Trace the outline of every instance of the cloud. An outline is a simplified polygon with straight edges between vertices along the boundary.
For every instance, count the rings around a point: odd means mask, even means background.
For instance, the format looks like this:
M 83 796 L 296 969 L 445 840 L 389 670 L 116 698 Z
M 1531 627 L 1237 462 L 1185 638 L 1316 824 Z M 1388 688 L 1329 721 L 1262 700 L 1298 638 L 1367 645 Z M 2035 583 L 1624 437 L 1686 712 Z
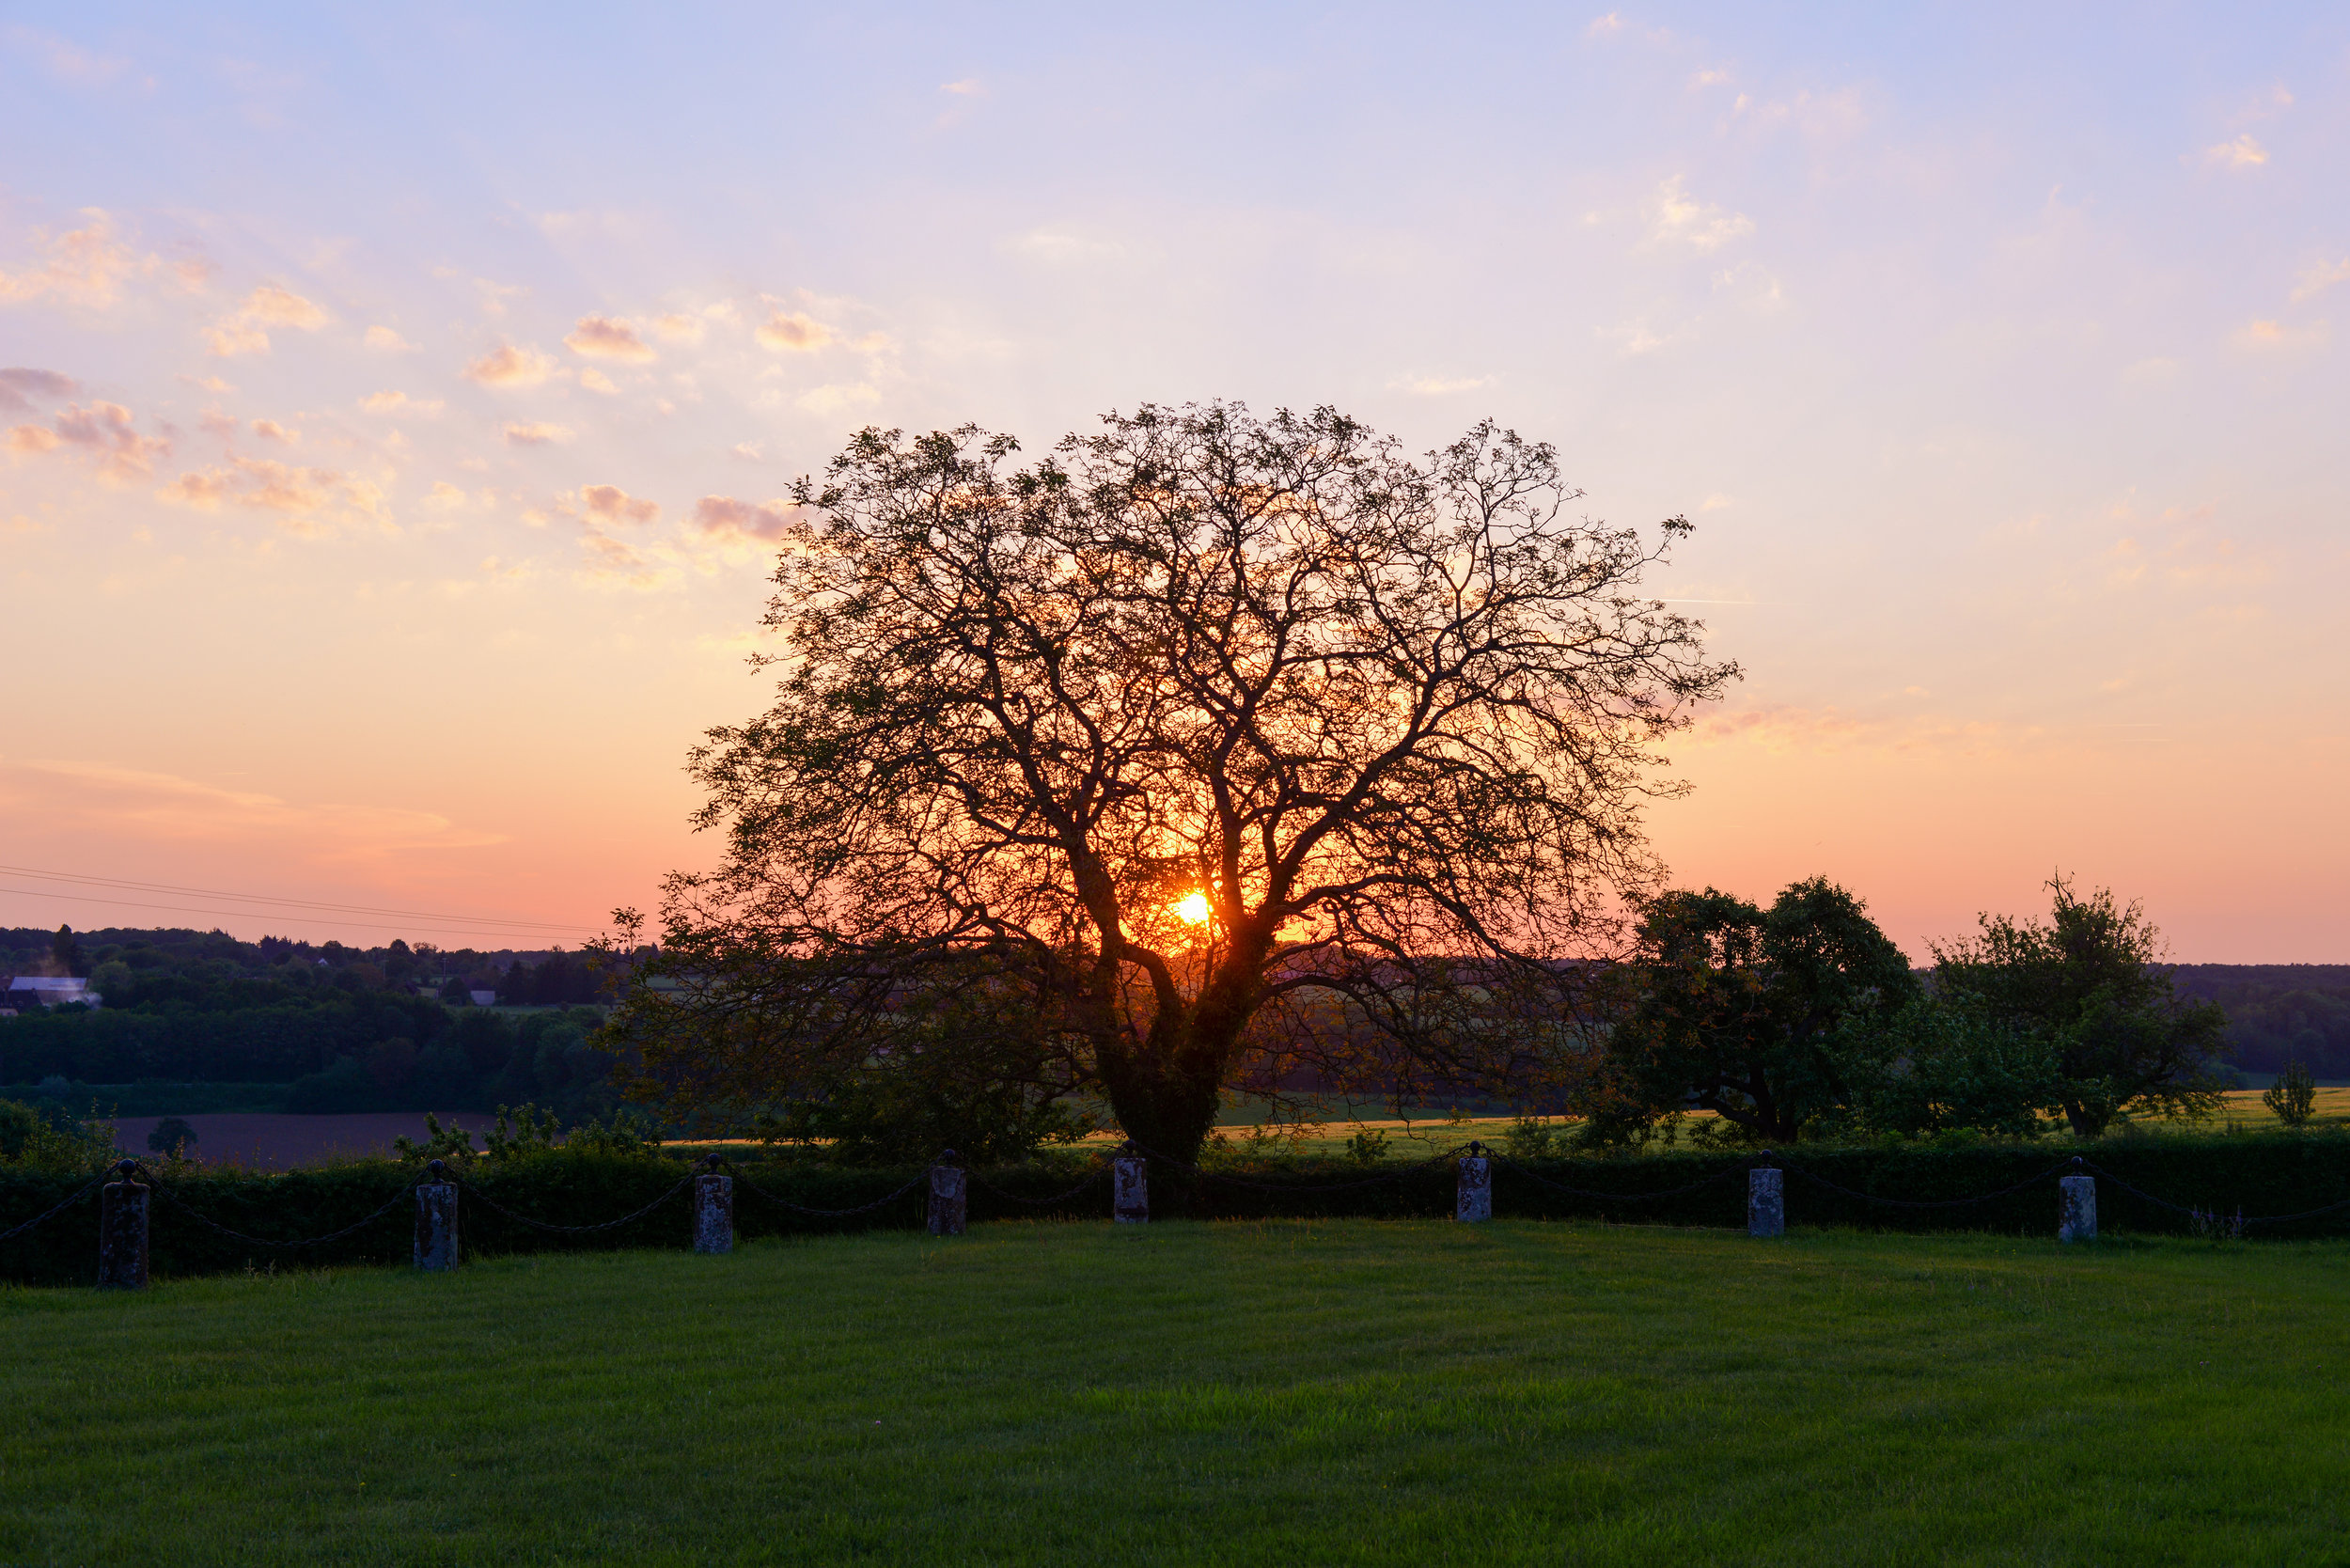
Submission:
M 291 465 L 273 460 L 232 457 L 227 465 L 187 472 L 154 493 L 160 500 L 212 513 L 228 505 L 274 514 L 282 526 L 300 534 L 317 534 L 329 523 L 390 523 L 381 489 L 370 481 L 330 469 Z
M 361 405 L 366 412 L 380 415 L 395 415 L 405 414 L 427 417 L 436 417 L 446 406 L 441 400 L 414 400 L 400 390 L 387 390 L 371 395 L 362 400 Z
M 46 231 L 36 231 L 37 240 L 46 243 L 47 259 L 36 267 L 12 273 L 0 270 L 0 304 L 26 303 L 50 297 L 69 306 L 93 310 L 108 308 L 120 300 L 123 284 L 133 276 L 153 271 L 160 262 L 152 254 L 141 259 L 116 238 L 111 218 L 101 209 L 84 209 L 86 226 L 49 241 Z
M 439 511 L 458 510 L 467 504 L 466 494 L 461 488 L 444 480 L 435 482 L 421 503 L 429 509 Z
M 682 574 L 674 565 L 663 565 L 638 548 L 591 529 L 582 533 L 580 541 L 588 558 L 578 579 L 588 586 L 615 586 L 650 592 L 681 582 Z
M 1444 396 L 1472 390 L 1490 384 L 1492 377 L 1465 378 L 1418 377 L 1398 379 L 1387 383 L 1389 389 L 1431 396 Z
M 580 372 L 579 382 L 584 388 L 603 395 L 618 394 L 619 386 L 601 371 L 593 368 L 587 368 Z
M 1701 253 L 1708 253 L 1754 231 L 1754 223 L 1744 215 L 1726 212 L 1718 206 L 1699 202 L 1685 194 L 1683 176 L 1675 176 L 1660 184 L 1648 202 L 1647 212 L 1651 224 L 1650 238 L 1654 243 L 1683 245 Z
M 299 432 L 293 432 L 273 420 L 257 418 L 252 421 L 252 429 L 258 438 L 290 445 L 298 444 L 300 440 Z
M 1620 14 L 1612 11 L 1593 19 L 1585 28 L 1586 39 L 1599 39 L 1616 35 L 1622 30 L 1624 24 Z
M 1733 79 L 1731 73 L 1724 69 L 1705 69 L 1693 73 L 1689 84 L 1694 89 L 1729 83 Z
M 658 316 L 651 322 L 652 331 L 666 341 L 697 345 L 702 340 L 705 325 L 703 320 L 695 316 L 674 313 Z
M 2294 303 L 2304 302 L 2350 278 L 2350 256 L 2330 263 L 2320 262 L 2305 270 L 2297 276 L 2291 298 Z
M 400 333 L 391 327 L 378 324 L 369 326 L 364 336 L 364 343 L 368 348 L 384 352 L 401 353 L 414 352 L 416 346 L 405 340 Z
M 542 422 L 509 422 L 503 428 L 503 438 L 510 446 L 540 446 L 569 443 L 574 439 L 574 432 L 567 427 Z
M 622 320 L 596 315 L 581 317 L 564 341 L 574 353 L 584 356 L 638 363 L 651 361 L 655 356 L 654 351 L 643 341 L 633 325 Z
M 731 455 L 742 460 L 751 462 L 764 462 L 764 456 L 760 444 L 757 442 L 743 442 L 735 445 L 731 449 Z
M 822 349 L 833 340 L 831 330 L 804 313 L 776 311 L 754 332 L 757 341 L 769 349 L 783 352 L 813 352 Z
M 119 479 L 138 478 L 151 473 L 154 462 L 171 450 L 167 439 L 139 436 L 132 413 L 122 405 L 94 400 L 87 410 L 72 403 L 55 416 L 49 430 L 36 425 L 19 425 L 9 431 L 9 448 L 20 453 L 38 455 L 67 448 L 78 449 L 110 478 Z
M 657 504 L 649 500 L 631 496 L 617 486 L 601 484 L 583 487 L 579 494 L 579 499 L 587 516 L 606 523 L 646 524 L 657 519 L 660 510 Z
M 984 87 L 978 78 L 966 78 L 957 81 L 942 84 L 938 90 L 948 95 L 968 97 L 984 95 Z
M 759 505 L 726 495 L 704 495 L 696 505 L 690 521 L 702 535 L 724 543 L 769 542 L 782 536 L 795 509 L 789 501 L 776 500 Z
M 536 349 L 502 342 L 497 349 L 470 363 L 462 372 L 464 377 L 487 387 L 529 387 L 544 383 L 554 368 L 554 361 Z
M 478 848 L 504 841 L 502 836 L 460 829 L 444 816 L 402 808 L 334 804 L 300 805 L 265 792 L 227 789 L 171 775 L 65 760 L 34 760 L 0 764 L 0 796 L 14 816 L 55 823 L 74 823 L 129 840 L 241 841 L 268 854 L 292 854 L 313 861 L 366 860 L 428 849 Z
M 2207 149 L 2202 157 L 2204 166 L 2238 170 L 2264 165 L 2270 155 L 2248 132 L 2232 140 Z
M 70 377 L 58 372 L 28 368 L 0 368 L 0 411 L 22 412 L 31 410 L 36 400 L 50 402 L 71 396 L 77 389 L 77 384 Z
M 2233 335 L 2232 340 L 2237 347 L 2256 351 L 2287 351 L 2321 345 L 2329 336 L 2328 323 L 2322 320 L 2305 326 L 2297 326 L 2272 320 L 2255 320 Z
M 267 332 L 270 327 L 286 327 L 303 331 L 316 331 L 330 320 L 326 312 L 313 302 L 278 287 L 264 285 L 255 289 L 236 313 L 207 331 L 206 337 L 210 353 L 220 357 L 268 353 L 271 347 Z

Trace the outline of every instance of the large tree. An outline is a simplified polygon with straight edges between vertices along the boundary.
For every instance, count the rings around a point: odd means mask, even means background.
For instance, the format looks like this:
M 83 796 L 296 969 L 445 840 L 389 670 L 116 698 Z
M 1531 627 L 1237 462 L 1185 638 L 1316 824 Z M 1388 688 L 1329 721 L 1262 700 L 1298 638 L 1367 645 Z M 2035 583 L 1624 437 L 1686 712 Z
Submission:
M 2051 1091 L 2076 1135 L 2094 1136 L 2130 1109 L 2163 1115 L 2205 1115 L 2219 1105 L 2221 1085 L 2215 1073 L 2227 1021 L 2217 1004 L 2177 997 L 2158 931 L 2137 902 L 2122 906 L 2108 888 L 2079 896 L 2065 877 L 2051 879 L 2052 910 L 2046 922 L 1984 915 L 1974 939 L 1935 948 L 1936 991 L 1952 1002 L 2054 1056 L 2058 1071 Z
M 1654 890 L 1638 809 L 1666 792 L 1654 745 L 1737 672 L 1703 655 L 1700 626 L 1634 590 L 1688 524 L 1671 518 L 1654 541 L 1575 516 L 1552 448 L 1486 424 L 1421 459 L 1331 409 L 1258 418 L 1237 403 L 1117 413 L 1024 467 L 1012 439 L 970 428 L 913 437 L 870 428 L 796 494 L 765 624 L 780 642 L 778 699 L 749 724 L 713 730 L 690 768 L 710 794 L 697 824 L 726 832 L 723 864 L 667 883 L 662 958 L 645 969 L 619 1021 L 662 1090 L 684 1104 L 748 1108 L 800 1098 L 969 1039 L 1040 1092 L 1100 1092 L 1129 1137 L 1177 1157 L 1198 1149 L 1236 1071 L 1308 1063 L 1372 1092 L 1523 1084 L 1562 1059 L 1561 991 L 1578 958 L 1606 951 L 1614 915 Z
M 1868 916 L 1863 902 L 1823 877 L 1783 889 L 1768 910 L 1716 889 L 1668 892 L 1649 904 L 1640 922 L 1638 958 L 1613 977 L 1631 993 L 1607 1042 L 1608 1069 L 1592 1105 L 1598 1122 L 1643 1123 L 1685 1108 L 1712 1110 L 1756 1140 L 1794 1141 L 1815 1122 L 1845 1117 L 1871 1074 L 1888 1023 L 1918 998 L 1919 987 L 1903 952 Z

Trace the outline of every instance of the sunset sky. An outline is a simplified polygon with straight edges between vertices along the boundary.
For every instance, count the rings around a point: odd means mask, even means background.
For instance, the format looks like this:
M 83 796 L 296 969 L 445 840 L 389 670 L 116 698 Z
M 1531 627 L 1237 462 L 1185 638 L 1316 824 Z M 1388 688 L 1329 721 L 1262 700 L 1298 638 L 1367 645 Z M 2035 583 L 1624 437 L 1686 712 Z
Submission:
M 0 643 L 10 677 L 0 761 L 0 924 L 154 924 L 495 947 L 576 941 L 712 849 L 688 832 L 684 754 L 700 730 L 761 708 L 770 682 L 747 671 L 777 497 L 861 425 L 1000 428 L 1038 450 L 1111 407 L 1227 396 L 1262 409 L 1331 403 L 1425 448 L 1486 415 L 1557 446 L 1592 516 L 1645 525 L 1684 512 L 1699 528 L 1654 590 L 1701 615 L 1748 676 L 1672 754 L 1696 792 L 1651 819 L 1677 881 L 1760 896 L 1815 872 L 1856 889 L 1916 958 L 1986 910 L 2033 910 L 2053 870 L 2142 899 L 2183 961 L 2350 963 L 2350 10 L 2336 7 L 1313 8 L 1038 8 L 126 7 L 0 7 Z M 36 879 L 35 871 L 205 890 L 175 893 Z M 223 892 L 353 906 L 302 914 Z

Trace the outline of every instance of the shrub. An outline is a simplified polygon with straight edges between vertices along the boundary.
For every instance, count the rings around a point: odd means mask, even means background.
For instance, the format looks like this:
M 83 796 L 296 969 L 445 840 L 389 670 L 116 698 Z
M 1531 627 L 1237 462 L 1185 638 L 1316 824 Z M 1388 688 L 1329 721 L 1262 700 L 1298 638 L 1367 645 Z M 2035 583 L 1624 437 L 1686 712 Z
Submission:
M 2288 1061 L 2283 1071 L 2263 1095 L 2264 1104 L 2287 1126 L 2297 1128 L 2305 1125 L 2314 1115 L 2316 1085 L 2313 1076 L 2299 1059 Z

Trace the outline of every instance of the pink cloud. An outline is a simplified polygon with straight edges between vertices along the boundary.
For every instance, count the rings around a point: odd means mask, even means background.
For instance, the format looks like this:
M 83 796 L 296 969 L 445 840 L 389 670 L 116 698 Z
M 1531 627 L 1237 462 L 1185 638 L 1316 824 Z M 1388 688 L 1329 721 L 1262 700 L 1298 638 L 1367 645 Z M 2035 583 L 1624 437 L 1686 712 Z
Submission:
M 831 330 L 804 313 L 777 311 L 755 331 L 756 339 L 764 347 L 781 352 L 814 352 L 826 346 L 834 338 Z
M 269 327 L 284 327 L 306 332 L 318 330 L 331 319 L 322 308 L 310 300 L 275 286 L 264 285 L 255 288 L 236 313 L 206 331 L 208 351 L 217 356 L 233 356 L 270 352 Z
M 632 362 L 645 362 L 655 358 L 654 351 L 641 339 L 633 325 L 622 320 L 589 314 L 580 319 L 563 341 L 575 353 L 584 356 Z
M 504 427 L 503 435 L 507 443 L 513 446 L 539 446 L 570 443 L 574 437 L 574 432 L 568 428 L 545 422 L 510 422 Z
M 725 541 L 745 542 L 774 541 L 788 527 L 792 509 L 789 502 L 774 501 L 760 505 L 720 495 L 705 495 L 696 504 L 692 522 L 706 536 Z
M 171 447 L 165 438 L 142 436 L 136 431 L 133 414 L 121 405 L 100 400 L 86 410 L 72 403 L 56 415 L 49 431 L 34 425 L 20 425 L 10 431 L 10 449 L 28 454 L 39 454 L 70 447 L 86 454 L 110 478 L 133 478 L 150 474 L 155 459 L 167 454 Z
M 503 341 L 497 349 L 470 363 L 463 371 L 465 377 L 480 384 L 496 387 L 527 387 L 544 383 L 554 368 L 554 361 L 534 348 L 520 348 Z
M 216 511 L 226 504 L 275 514 L 282 525 L 296 533 L 317 533 L 329 522 L 389 522 L 381 489 L 371 482 L 331 469 L 295 466 L 272 460 L 232 457 L 227 465 L 189 472 L 155 492 L 158 499 L 205 511 Z
M 648 523 L 658 517 L 660 509 L 658 505 L 647 499 L 633 497 L 617 486 L 601 484 L 584 487 L 580 493 L 580 500 L 588 516 L 603 522 Z
M 50 241 L 43 231 L 38 237 L 46 243 L 47 258 L 40 265 L 15 272 L 0 271 L 0 303 L 29 303 L 45 297 L 86 309 L 105 309 L 118 302 L 126 280 L 153 271 L 159 261 L 151 255 L 142 259 L 115 238 L 112 221 L 102 210 L 85 209 L 88 225 Z
M 59 372 L 27 368 L 0 368 L 0 410 L 22 412 L 33 408 L 35 400 L 52 401 L 70 396 L 78 387 L 73 379 Z

